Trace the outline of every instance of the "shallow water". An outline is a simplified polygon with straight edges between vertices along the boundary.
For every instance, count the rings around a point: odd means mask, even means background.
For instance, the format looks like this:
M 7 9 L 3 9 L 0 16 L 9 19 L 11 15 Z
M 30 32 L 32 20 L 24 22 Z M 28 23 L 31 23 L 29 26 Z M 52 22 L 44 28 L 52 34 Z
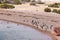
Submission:
M 5 21 L 0 20 L 0 40 L 52 40 L 51 37 L 41 32 L 37 31 L 36 30 L 31 28 L 24 25 L 14 23 Z

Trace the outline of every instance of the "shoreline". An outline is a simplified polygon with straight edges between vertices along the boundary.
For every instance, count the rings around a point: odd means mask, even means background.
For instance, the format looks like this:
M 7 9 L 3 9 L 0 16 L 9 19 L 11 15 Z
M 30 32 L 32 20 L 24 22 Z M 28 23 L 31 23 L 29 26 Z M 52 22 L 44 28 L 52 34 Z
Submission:
M 55 36 L 56 35 L 54 35 L 51 33 L 47 31 L 45 31 L 35 27 L 35 26 L 23 23 L 23 22 L 12 21 L 12 20 L 0 19 L 1 20 L 11 22 L 23 25 L 28 26 L 31 28 L 32 28 L 40 32 L 44 33 L 52 38 L 52 40 L 57 40 Z
M 22 24 L 30 27 L 40 32 L 46 33 L 45 34 L 47 34 L 47 35 L 51 36 L 52 40 L 57 40 L 57 39 L 55 35 L 53 35 L 51 32 L 45 31 L 38 28 L 35 26 L 31 24 L 29 24 L 29 23 L 27 24 L 27 22 L 24 23 L 23 21 L 20 21 L 19 19 L 17 19 L 17 17 L 16 18 L 14 16 L 16 16 L 16 15 L 14 15 L 14 14 L 17 14 L 15 12 L 12 11 L 13 13 L 10 12 L 10 13 L 13 14 L 12 16 L 9 16 L 7 14 L 10 14 L 8 13 L 9 11 L 5 13 L 3 12 L 2 13 L 6 14 L 6 15 L 2 15 L 0 14 L 0 20 L 4 20 L 9 22 L 13 22 L 18 24 Z M 33 17 L 32 15 L 34 15 L 34 14 L 31 14 L 29 16 L 31 15 Z M 39 16 L 35 14 L 36 16 Z M 28 14 L 28 13 L 25 13 Z M 27 16 L 27 17 L 29 17 Z M 17 13 L 18 14 L 18 13 Z M 21 13 L 20 13 L 21 14 Z M 23 13 L 24 14 L 24 13 Z M 24 16 L 24 15 L 23 15 Z M 25 15 L 26 16 L 26 15 Z M 5 17 L 5 18 L 4 18 Z

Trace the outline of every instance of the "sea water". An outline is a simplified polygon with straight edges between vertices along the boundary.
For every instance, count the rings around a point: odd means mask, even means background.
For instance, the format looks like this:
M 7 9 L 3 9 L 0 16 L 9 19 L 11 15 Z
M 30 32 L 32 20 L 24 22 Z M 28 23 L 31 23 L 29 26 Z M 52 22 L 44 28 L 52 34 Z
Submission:
M 11 22 L 5 21 L 0 20 L 0 40 L 52 40 L 52 38 L 46 34 L 45 34 L 34 29 L 24 25 Z

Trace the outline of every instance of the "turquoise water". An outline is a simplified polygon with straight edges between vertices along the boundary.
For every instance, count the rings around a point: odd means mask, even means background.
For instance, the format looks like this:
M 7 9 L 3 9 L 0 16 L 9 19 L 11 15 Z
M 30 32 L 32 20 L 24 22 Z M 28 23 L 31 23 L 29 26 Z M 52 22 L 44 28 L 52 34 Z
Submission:
M 0 40 L 52 40 L 51 37 L 41 32 L 37 31 L 36 30 L 31 28 L 24 25 L 14 23 L 5 21 L 0 20 Z

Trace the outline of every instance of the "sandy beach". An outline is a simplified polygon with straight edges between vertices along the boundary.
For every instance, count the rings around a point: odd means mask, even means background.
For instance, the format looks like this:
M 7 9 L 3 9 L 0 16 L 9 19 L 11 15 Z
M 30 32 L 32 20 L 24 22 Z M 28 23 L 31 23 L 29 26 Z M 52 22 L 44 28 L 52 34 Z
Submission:
M 48 7 L 43 5 L 41 6 L 42 5 L 39 6 L 31 6 L 27 4 L 28 5 L 21 4 L 23 5 L 13 5 L 16 7 L 13 9 L 0 9 L 0 19 L 3 20 L 9 21 L 17 23 L 22 24 L 29 26 L 31 26 L 31 28 L 33 28 L 39 31 L 41 31 L 47 34 L 53 38 L 51 39 L 56 40 L 56 38 L 58 38 L 58 40 L 60 39 L 60 37 L 57 37 L 54 35 L 52 34 L 54 34 L 54 30 L 52 29 L 56 26 L 60 26 L 60 15 L 55 13 L 50 12 L 52 13 L 45 12 L 42 10 L 46 7 Z M 44 29 L 41 29 L 41 25 L 43 25 L 46 24 L 45 27 L 47 24 L 48 28 L 47 30 L 44 26 Z M 35 22 L 39 22 L 37 24 L 33 24 L 32 21 L 33 19 L 34 21 Z M 53 27 L 51 30 L 50 28 L 51 25 L 53 25 Z M 52 36 L 52 35 L 53 35 L 54 36 Z

